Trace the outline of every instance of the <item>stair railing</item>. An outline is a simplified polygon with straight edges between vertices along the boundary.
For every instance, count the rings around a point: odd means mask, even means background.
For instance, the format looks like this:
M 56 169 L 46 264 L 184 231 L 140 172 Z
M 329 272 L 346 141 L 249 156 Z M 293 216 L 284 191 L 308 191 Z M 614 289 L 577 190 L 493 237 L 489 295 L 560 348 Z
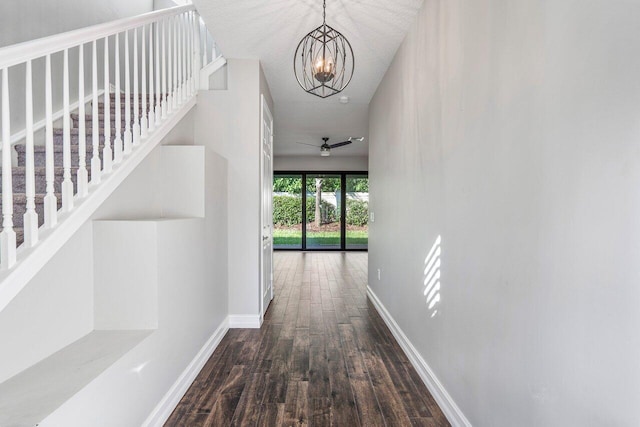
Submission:
M 57 226 L 59 204 L 63 213 L 72 212 L 76 199 L 87 197 L 104 176 L 109 174 L 171 114 L 196 94 L 200 70 L 217 57 L 212 40 L 193 5 L 185 5 L 157 11 L 19 44 L 0 49 L 1 93 L 0 114 L 2 161 L 2 230 L 0 234 L 0 269 L 9 270 L 16 262 L 18 240 L 14 228 L 13 147 L 17 139 L 24 139 L 25 196 L 23 222 L 23 244 L 27 247 L 38 245 L 40 223 L 46 230 Z M 54 113 L 54 98 L 62 87 L 62 182 L 56 182 L 56 155 L 54 134 L 60 115 Z M 22 113 L 10 110 L 16 98 L 15 89 L 21 89 L 18 79 L 24 86 L 24 131 L 19 132 L 20 138 L 11 135 L 11 114 Z M 34 63 L 43 63 L 44 95 L 34 92 Z M 44 177 L 35 173 L 34 149 L 43 145 L 45 153 Z M 44 218 L 39 218 L 36 207 L 36 188 L 44 189 L 43 208 Z M 72 164 L 71 132 L 78 135 L 77 163 Z M 44 118 L 34 125 L 34 102 L 42 104 L 36 111 L 43 111 Z M 77 58 L 77 77 L 71 73 L 70 52 Z M 71 110 L 77 111 L 77 128 L 71 129 Z M 53 59 L 59 60 L 62 56 L 62 72 L 55 72 Z M 34 136 L 42 127 L 45 131 L 38 145 Z M 72 95 L 78 100 L 72 106 L 70 99 Z M 86 104 L 90 104 L 90 113 L 86 115 Z M 89 135 L 91 144 L 89 152 L 87 142 Z

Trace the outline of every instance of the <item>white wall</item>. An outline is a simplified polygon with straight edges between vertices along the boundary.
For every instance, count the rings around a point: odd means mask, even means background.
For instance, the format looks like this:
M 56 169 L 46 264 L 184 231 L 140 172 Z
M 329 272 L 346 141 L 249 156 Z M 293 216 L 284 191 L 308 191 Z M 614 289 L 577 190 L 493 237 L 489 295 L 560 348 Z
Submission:
M 570 1 L 427 0 L 376 93 L 370 107 L 370 159 L 371 207 L 376 221 L 370 225 L 369 256 L 369 283 L 473 426 L 640 426 L 640 359 L 638 262 L 640 249 L 640 3 L 620 0 Z M 442 239 L 440 302 L 430 309 L 423 294 L 425 259 L 438 235 Z M 380 282 L 375 275 L 382 268 Z
M 336 156 L 322 157 L 319 153 L 314 156 L 278 156 L 274 158 L 274 170 L 277 171 L 368 171 L 368 157 L 346 157 Z
M 225 160 L 210 150 L 199 147 L 166 147 L 170 145 L 193 145 L 194 114 L 188 114 L 163 141 L 164 146 L 155 149 L 105 202 L 93 216 L 92 220 L 118 220 L 131 224 L 132 220 L 147 223 L 148 218 L 158 223 L 158 306 L 158 328 L 143 342 L 64 404 L 41 425 L 57 426 L 104 425 L 140 425 L 214 332 L 224 324 L 228 313 L 227 251 L 227 168 Z M 0 342 L 5 343 L 0 354 L 0 383 L 100 327 L 95 321 L 94 276 L 104 270 L 94 270 L 94 234 L 91 220 L 80 229 L 7 308 L 0 313 Z M 171 194 L 175 188 L 163 185 L 163 173 L 173 167 L 183 170 L 182 176 L 193 175 L 199 166 L 204 171 L 204 182 L 198 182 L 179 195 Z M 182 203 L 181 209 L 167 209 L 166 203 L 180 201 L 197 187 L 201 188 L 200 195 L 204 203 Z M 204 218 L 170 222 L 156 219 L 166 216 L 204 216 Z M 176 150 L 190 150 L 191 156 L 180 156 Z M 185 210 L 194 207 L 193 215 Z M 163 151 L 171 151 L 170 156 L 163 155 Z M 171 175 L 180 174 L 174 170 Z
M 261 72 L 259 60 L 237 59 L 228 59 L 228 90 L 200 91 L 198 97 L 195 137 L 196 143 L 210 148 L 227 160 L 229 172 L 228 227 L 229 232 L 228 253 L 229 293 L 229 315 L 234 316 L 252 316 L 258 319 L 259 311 L 260 202 L 260 136 L 259 131 L 260 109 L 260 94 L 264 93 L 273 107 L 265 80 L 260 77 Z

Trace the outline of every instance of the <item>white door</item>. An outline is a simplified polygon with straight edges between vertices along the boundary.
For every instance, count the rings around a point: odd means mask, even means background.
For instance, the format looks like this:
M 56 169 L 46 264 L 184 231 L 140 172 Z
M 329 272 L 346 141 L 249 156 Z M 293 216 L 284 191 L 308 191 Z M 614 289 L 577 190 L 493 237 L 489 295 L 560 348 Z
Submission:
M 261 96 L 261 185 L 262 189 L 261 218 L 261 314 L 261 321 L 264 316 L 271 300 L 273 299 L 273 266 L 272 215 L 273 161 L 272 156 L 273 134 L 273 119 L 266 102 L 264 96 Z

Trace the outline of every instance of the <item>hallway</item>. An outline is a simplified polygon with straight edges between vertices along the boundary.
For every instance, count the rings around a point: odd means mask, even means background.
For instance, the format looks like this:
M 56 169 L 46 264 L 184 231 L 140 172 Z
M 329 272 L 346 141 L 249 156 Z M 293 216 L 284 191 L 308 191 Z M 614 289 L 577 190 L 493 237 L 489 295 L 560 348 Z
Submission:
M 170 426 L 284 426 L 301 425 L 324 426 L 440 426 L 449 425 L 446 419 L 382 320 L 366 297 L 367 271 L 367 253 L 322 253 L 275 252 L 275 297 L 268 311 L 261 329 L 233 329 L 229 331 L 165 425 Z

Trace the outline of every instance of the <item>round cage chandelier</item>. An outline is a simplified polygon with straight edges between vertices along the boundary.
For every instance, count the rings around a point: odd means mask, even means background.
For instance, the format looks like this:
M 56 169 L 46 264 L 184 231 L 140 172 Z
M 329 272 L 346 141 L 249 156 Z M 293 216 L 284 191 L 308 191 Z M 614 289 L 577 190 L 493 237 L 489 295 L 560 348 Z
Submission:
M 297 80 L 301 87 L 307 92 L 322 98 L 334 95 L 344 90 L 351 81 L 355 67 L 355 61 L 352 47 L 349 42 L 342 34 L 326 24 L 326 0 L 323 0 L 323 24 L 307 34 L 298 45 L 294 57 L 294 72 Z

